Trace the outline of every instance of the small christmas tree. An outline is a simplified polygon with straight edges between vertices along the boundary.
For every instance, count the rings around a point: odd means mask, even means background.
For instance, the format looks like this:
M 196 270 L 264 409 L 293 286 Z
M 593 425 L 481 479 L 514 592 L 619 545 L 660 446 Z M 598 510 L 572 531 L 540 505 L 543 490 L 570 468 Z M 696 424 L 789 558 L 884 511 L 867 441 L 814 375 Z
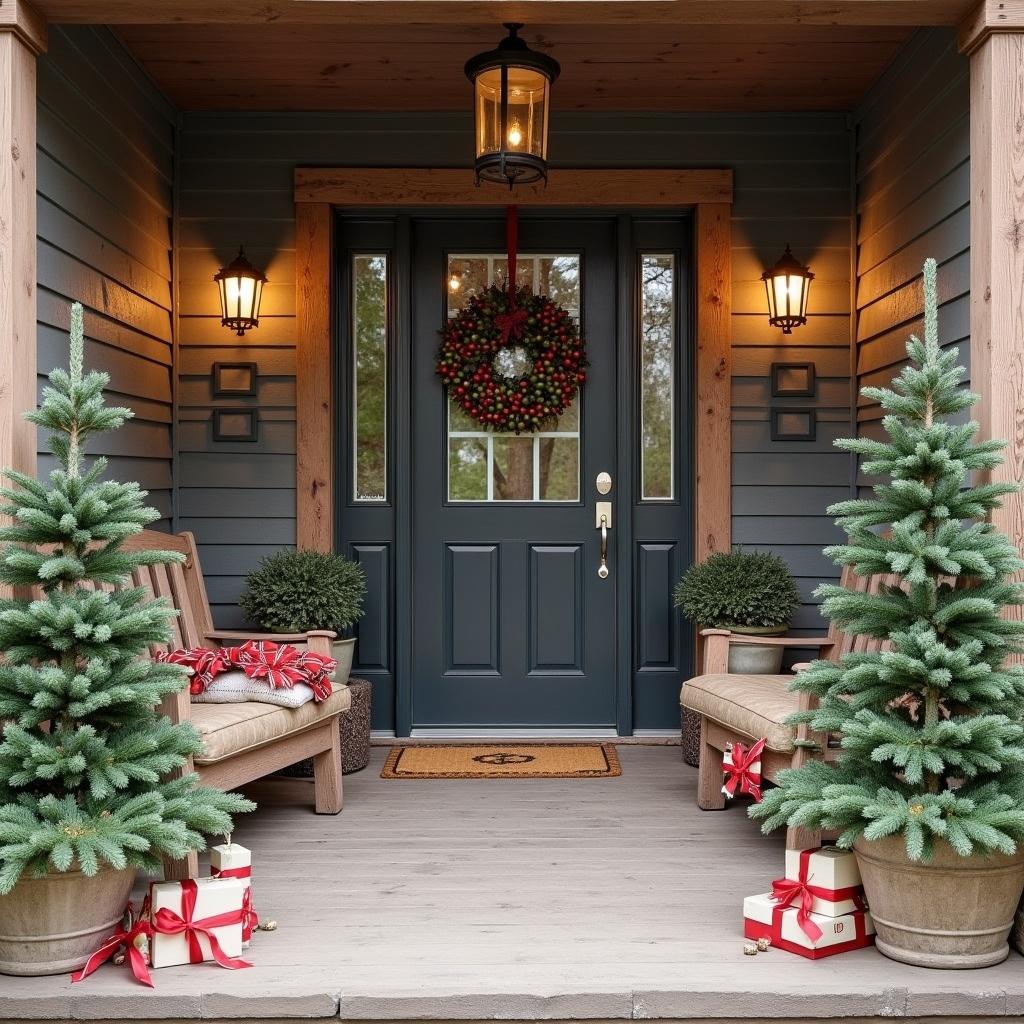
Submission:
M 864 388 L 862 394 L 881 403 L 888 442 L 864 438 L 836 441 L 838 447 L 864 457 L 864 471 L 891 478 L 874 488 L 874 498 L 841 502 L 828 510 L 848 535 L 848 543 L 824 549 L 839 565 L 852 565 L 860 575 L 897 574 L 903 585 L 883 588 L 876 594 L 854 593 L 830 584 L 820 588 L 825 614 L 847 631 L 891 640 L 891 651 L 846 654 L 838 664 L 818 660 L 797 676 L 791 687 L 817 696 L 819 709 L 794 717 L 819 731 L 839 733 L 843 750 L 834 763 L 813 762 L 779 774 L 779 786 L 750 810 L 767 831 L 785 824 L 840 830 L 838 844 L 849 848 L 861 834 L 868 841 L 902 833 L 910 859 L 929 860 L 936 841 L 945 841 L 961 855 L 989 851 L 1012 853 L 1024 834 L 1024 670 L 1006 664 L 1007 656 L 1023 651 L 1024 623 L 1000 617 L 1001 608 L 1024 603 L 1024 587 L 1008 579 L 1024 565 L 1011 543 L 984 518 L 1018 487 L 1010 482 L 967 486 L 971 471 L 987 471 L 1001 464 L 1002 441 L 974 442 L 978 424 L 957 425 L 948 418 L 970 407 L 977 398 L 964 388 L 956 350 L 943 352 L 938 345 L 936 263 L 930 259 L 924 266 L 925 325 L 923 343 L 913 336 L 906 347 L 910 361 L 888 389 Z
M 53 370 L 40 408 L 26 417 L 51 432 L 50 446 L 61 467 L 51 472 L 48 486 L 20 472 L 6 472 L 14 486 L 0 490 L 10 524 L 0 528 L 0 578 L 16 595 L 0 599 L 0 723 L 5 722 L 0 743 L 0 894 L 9 892 L 22 875 L 68 870 L 77 863 L 88 876 L 97 873 L 102 861 L 118 869 L 128 866 L 157 870 L 164 855 L 177 859 L 205 845 L 202 834 L 223 834 L 231 830 L 230 813 L 253 809 L 251 803 L 235 795 L 197 786 L 196 776 L 168 777 L 201 747 L 197 733 L 187 724 L 173 724 L 154 710 L 163 697 L 186 685 L 181 667 L 148 659 L 148 645 L 168 643 L 171 607 L 126 584 L 136 567 L 179 560 L 175 552 L 123 551 L 122 541 L 159 517 L 138 485 L 101 480 L 107 461 L 99 457 L 86 469 L 82 452 L 91 435 L 121 427 L 132 411 L 103 405 L 107 374 L 83 372 L 83 307 L 72 306 L 69 371 Z

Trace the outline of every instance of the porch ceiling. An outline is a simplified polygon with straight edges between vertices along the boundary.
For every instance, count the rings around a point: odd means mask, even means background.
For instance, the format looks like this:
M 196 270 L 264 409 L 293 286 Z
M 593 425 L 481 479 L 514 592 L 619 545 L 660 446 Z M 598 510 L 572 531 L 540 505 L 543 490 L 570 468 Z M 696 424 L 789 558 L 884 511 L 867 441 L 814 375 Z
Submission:
M 851 110 L 913 29 L 907 26 L 799 25 L 688 25 L 639 21 L 628 24 L 530 24 L 525 34 L 531 45 L 557 56 L 564 70 L 557 87 L 556 106 L 558 110 L 741 111 Z M 500 33 L 495 21 L 487 24 L 207 24 L 124 25 L 118 29 L 122 39 L 173 102 L 185 110 L 248 109 L 261 110 L 466 111 L 470 91 L 461 69 L 468 56 L 494 45 Z

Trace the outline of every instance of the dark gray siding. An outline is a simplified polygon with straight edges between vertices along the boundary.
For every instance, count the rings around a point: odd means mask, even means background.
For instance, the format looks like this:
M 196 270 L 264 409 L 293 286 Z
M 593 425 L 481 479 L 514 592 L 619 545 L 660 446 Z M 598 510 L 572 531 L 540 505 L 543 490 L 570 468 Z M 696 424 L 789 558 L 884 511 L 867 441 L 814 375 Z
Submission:
M 952 31 L 931 28 L 917 32 L 865 98 L 856 115 L 857 245 L 857 368 L 859 385 L 885 385 L 904 363 L 907 335 L 922 332 L 921 267 L 926 256 L 939 262 L 940 334 L 943 345 L 958 345 L 962 364 L 969 366 L 969 241 L 969 68 L 967 58 L 957 52 Z M 881 437 L 880 407 L 858 396 L 858 422 L 861 433 Z
M 196 530 L 216 618 L 223 626 L 241 621 L 236 605 L 244 574 L 262 555 L 294 542 L 295 420 L 293 167 L 303 164 L 467 166 L 471 159 L 469 122 L 463 116 L 413 115 L 196 113 L 185 115 L 181 143 L 180 240 L 180 527 Z M 850 218 L 849 133 L 842 115 L 566 115 L 552 127 L 558 159 L 566 166 L 709 166 L 734 168 L 736 179 L 733 238 L 734 310 L 734 535 L 750 547 L 774 549 L 787 558 L 806 595 L 834 569 L 820 557 L 820 546 L 835 534 L 823 511 L 827 503 L 848 494 L 850 475 L 848 458 L 830 451 L 831 438 L 849 431 Z M 258 397 L 236 403 L 258 405 L 264 422 L 258 444 L 212 443 L 210 367 L 217 360 L 257 360 L 260 370 Z M 219 326 L 210 277 L 241 243 L 270 276 L 260 327 L 239 343 Z M 788 403 L 818 407 L 820 424 L 815 442 L 771 442 L 768 423 L 770 362 L 815 360 L 819 381 L 816 397 Z M 812 323 L 785 340 L 767 324 L 760 272 L 777 258 L 787 240 L 815 272 Z M 821 629 L 809 598 L 797 625 Z
M 175 112 L 106 29 L 51 27 L 49 52 L 38 61 L 38 357 L 41 380 L 53 365 L 65 365 L 69 304 L 76 299 L 86 305 L 87 365 L 111 374 L 110 400 L 133 407 L 136 417 L 116 433 L 95 441 L 89 451 L 108 455 L 113 476 L 138 481 L 150 491 L 152 504 L 162 513 L 157 528 L 169 528 L 172 515 L 172 398 L 171 231 Z M 39 460 L 43 471 L 52 464 L 48 453 Z

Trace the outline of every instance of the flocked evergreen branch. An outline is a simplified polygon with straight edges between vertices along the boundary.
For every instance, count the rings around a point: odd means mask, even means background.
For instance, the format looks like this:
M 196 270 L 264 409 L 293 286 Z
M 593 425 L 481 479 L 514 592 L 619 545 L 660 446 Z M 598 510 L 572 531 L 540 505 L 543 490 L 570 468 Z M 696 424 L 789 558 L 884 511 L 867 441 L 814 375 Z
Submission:
M 140 566 L 181 560 L 175 552 L 125 550 L 121 543 L 159 517 L 137 484 L 105 480 L 106 460 L 100 457 L 85 466 L 85 445 L 93 435 L 120 427 L 132 411 L 104 406 L 105 373 L 84 373 L 82 307 L 72 306 L 69 370 L 53 370 L 39 409 L 27 418 L 49 431 L 51 448 L 59 464 L 45 482 L 8 470 L 9 486 L 0 489 L 0 513 L 10 520 L 0 531 L 0 581 L 12 588 L 31 588 L 33 595 L 0 598 L 0 721 L 5 722 L 0 743 L 0 893 L 8 892 L 26 872 L 35 875 L 76 866 L 93 875 L 104 865 L 158 870 L 163 857 L 177 858 L 205 845 L 204 835 L 220 835 L 231 830 L 231 814 L 252 808 L 251 802 L 197 784 L 197 776 L 180 774 L 186 759 L 200 749 L 199 737 L 189 724 L 173 724 L 156 710 L 164 696 L 181 690 L 185 682 L 181 667 L 149 660 L 148 648 L 169 642 L 171 607 L 129 584 L 131 573 Z
M 848 653 L 837 664 L 817 660 L 795 678 L 791 687 L 816 697 L 816 708 L 791 719 L 840 737 L 841 750 L 835 762 L 814 761 L 779 774 L 779 784 L 750 810 L 766 831 L 786 825 L 838 831 L 840 845 L 901 835 L 911 859 L 928 859 L 939 841 L 966 856 L 976 851 L 1013 852 L 1024 837 L 1024 669 L 1007 658 L 1024 652 L 1024 622 L 1001 615 L 1008 606 L 1024 604 L 1024 586 L 1012 579 L 1024 566 L 1015 547 L 984 518 L 1018 487 L 1013 482 L 971 482 L 971 476 L 1000 466 L 1003 441 L 977 441 L 978 424 L 950 422 L 977 400 L 964 388 L 956 351 L 939 348 L 935 261 L 924 264 L 925 340 L 912 337 L 907 346 L 908 364 L 888 388 L 864 388 L 862 394 L 882 405 L 885 441 L 867 437 L 837 441 L 836 446 L 861 458 L 865 472 L 887 478 L 875 485 L 872 497 L 835 503 L 829 510 L 847 534 L 847 542 L 824 549 L 829 558 L 864 575 L 892 575 L 897 582 L 874 593 L 852 592 L 834 585 L 820 586 L 824 614 L 846 631 L 889 641 L 886 650 Z

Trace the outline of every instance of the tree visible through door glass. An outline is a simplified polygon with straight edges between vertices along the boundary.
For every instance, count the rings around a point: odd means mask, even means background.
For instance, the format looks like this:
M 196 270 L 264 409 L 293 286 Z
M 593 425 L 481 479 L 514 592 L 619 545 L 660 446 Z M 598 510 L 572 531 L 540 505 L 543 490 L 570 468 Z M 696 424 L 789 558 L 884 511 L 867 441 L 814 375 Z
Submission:
M 676 340 L 675 285 L 675 259 L 671 254 L 642 254 L 641 259 L 640 328 L 639 350 L 641 425 L 641 497 L 645 500 L 673 499 L 675 354 Z
M 352 262 L 353 412 L 353 498 L 359 502 L 386 502 L 387 335 L 387 255 L 355 255 Z
M 540 432 L 519 435 L 489 431 L 448 400 L 448 500 L 455 502 L 489 502 L 512 501 L 543 502 L 574 502 L 579 500 L 580 399 L 578 395 L 569 409 Z M 572 255 L 519 255 L 516 275 L 518 284 L 547 295 L 578 319 L 580 306 L 580 256 Z M 505 284 L 509 267 L 505 254 L 471 255 L 452 254 L 448 260 L 447 286 L 449 315 L 454 315 L 467 299 L 492 283 Z

